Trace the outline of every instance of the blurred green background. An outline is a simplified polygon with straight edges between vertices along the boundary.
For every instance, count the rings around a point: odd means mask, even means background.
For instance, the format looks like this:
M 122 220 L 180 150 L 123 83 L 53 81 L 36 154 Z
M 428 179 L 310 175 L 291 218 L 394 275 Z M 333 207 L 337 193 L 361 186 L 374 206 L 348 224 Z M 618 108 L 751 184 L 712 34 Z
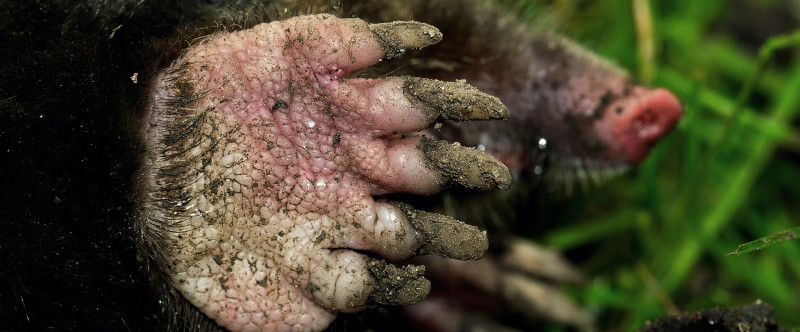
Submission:
M 676 131 L 661 144 L 641 167 L 606 185 L 577 195 L 568 202 L 570 214 L 548 222 L 554 225 L 534 241 L 562 250 L 593 278 L 586 287 L 575 289 L 572 294 L 598 315 L 600 329 L 630 331 L 665 314 L 719 306 L 738 306 L 760 299 L 774 305 L 781 326 L 800 328 L 800 241 L 782 242 L 751 253 L 726 256 L 741 244 L 800 225 L 800 130 L 797 125 L 800 108 L 800 0 L 683 1 L 663 0 L 556 0 L 548 1 L 504 1 L 537 25 L 557 30 L 625 68 L 645 84 L 669 88 L 683 101 L 686 113 Z

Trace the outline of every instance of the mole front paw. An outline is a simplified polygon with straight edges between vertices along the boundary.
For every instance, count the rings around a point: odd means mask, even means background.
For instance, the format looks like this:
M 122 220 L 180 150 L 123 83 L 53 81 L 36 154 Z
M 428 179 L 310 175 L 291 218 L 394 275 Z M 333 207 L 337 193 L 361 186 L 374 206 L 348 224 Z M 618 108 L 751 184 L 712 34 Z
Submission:
M 478 259 L 487 251 L 485 232 L 445 216 L 419 211 L 405 204 L 372 198 L 376 195 L 398 192 L 429 194 L 440 191 L 448 182 L 479 189 L 508 188 L 511 177 L 505 166 L 480 151 L 415 135 L 438 119 L 458 121 L 508 119 L 508 111 L 500 101 L 462 82 L 445 82 L 409 77 L 342 79 L 349 73 L 402 54 L 405 48 L 418 48 L 437 43 L 442 37 L 436 28 L 417 22 L 398 22 L 370 25 L 358 19 L 341 19 L 328 15 L 315 15 L 258 25 L 248 30 L 212 35 L 189 48 L 181 57 L 157 75 L 151 85 L 145 124 L 146 159 L 139 186 L 145 198 L 141 209 L 145 245 L 169 279 L 185 298 L 222 326 L 232 330 L 322 330 L 341 312 L 355 312 L 371 304 L 409 304 L 422 300 L 431 285 L 423 278 L 424 267 L 397 267 L 363 253 L 369 252 L 391 260 L 432 253 L 456 259 Z

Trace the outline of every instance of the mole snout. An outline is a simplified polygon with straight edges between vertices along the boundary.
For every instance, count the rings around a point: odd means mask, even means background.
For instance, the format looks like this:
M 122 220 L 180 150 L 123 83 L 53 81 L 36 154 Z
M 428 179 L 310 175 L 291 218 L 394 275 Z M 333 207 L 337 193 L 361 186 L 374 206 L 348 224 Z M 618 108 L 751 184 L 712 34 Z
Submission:
M 651 145 L 666 134 L 670 132 L 678 122 L 683 113 L 682 105 L 675 95 L 669 91 L 664 89 L 656 89 L 645 96 L 640 108 L 634 112 L 639 114 L 634 118 L 633 125 L 637 127 L 639 131 L 639 136 L 646 144 Z
M 645 159 L 654 145 L 664 136 L 672 131 L 680 119 L 683 113 L 682 105 L 675 95 L 664 89 L 649 89 L 637 87 L 631 95 L 622 98 L 609 105 L 597 129 L 601 137 L 606 137 L 609 141 L 609 156 L 623 160 L 630 164 L 639 164 Z

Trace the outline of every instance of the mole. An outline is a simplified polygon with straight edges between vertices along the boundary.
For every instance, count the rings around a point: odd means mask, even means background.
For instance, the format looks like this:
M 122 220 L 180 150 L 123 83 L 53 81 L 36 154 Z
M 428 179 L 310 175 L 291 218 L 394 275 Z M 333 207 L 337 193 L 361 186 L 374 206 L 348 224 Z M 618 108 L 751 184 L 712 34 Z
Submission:
M 169 2 L 96 0 L 82 1 L 2 2 L 0 49 L 5 60 L 0 68 L 0 146 L 4 155 L 0 247 L 0 310 L 3 329 L 212 330 L 249 331 L 323 331 L 341 314 L 382 306 L 406 306 L 422 301 L 432 290 L 426 275 L 455 260 L 483 262 L 491 240 L 484 229 L 444 214 L 430 212 L 394 193 L 423 196 L 449 191 L 520 192 L 538 184 L 572 186 L 583 181 L 601 181 L 641 162 L 660 139 L 672 130 L 683 112 L 679 100 L 669 91 L 639 86 L 623 71 L 562 37 L 533 29 L 499 7 L 470 0 L 408 1 L 207 1 Z

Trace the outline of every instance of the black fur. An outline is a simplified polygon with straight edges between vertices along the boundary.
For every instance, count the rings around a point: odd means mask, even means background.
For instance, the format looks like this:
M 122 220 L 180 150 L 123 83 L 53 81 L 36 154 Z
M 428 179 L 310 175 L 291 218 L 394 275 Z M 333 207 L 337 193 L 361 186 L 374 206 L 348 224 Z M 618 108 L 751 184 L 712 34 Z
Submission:
M 0 178 L 4 179 L 0 198 L 0 330 L 155 330 L 173 317 L 158 313 L 169 310 L 157 300 L 137 263 L 132 217 L 131 179 L 137 168 L 138 142 L 134 141 L 137 116 L 148 74 L 158 64 L 169 60 L 181 48 L 164 42 L 160 47 L 174 52 L 148 52 L 160 40 L 174 34 L 183 26 L 219 15 L 225 7 L 215 1 L 172 2 L 150 1 L 4 1 L 0 2 L 0 121 Z M 131 78 L 136 73 L 139 82 L 135 84 Z

